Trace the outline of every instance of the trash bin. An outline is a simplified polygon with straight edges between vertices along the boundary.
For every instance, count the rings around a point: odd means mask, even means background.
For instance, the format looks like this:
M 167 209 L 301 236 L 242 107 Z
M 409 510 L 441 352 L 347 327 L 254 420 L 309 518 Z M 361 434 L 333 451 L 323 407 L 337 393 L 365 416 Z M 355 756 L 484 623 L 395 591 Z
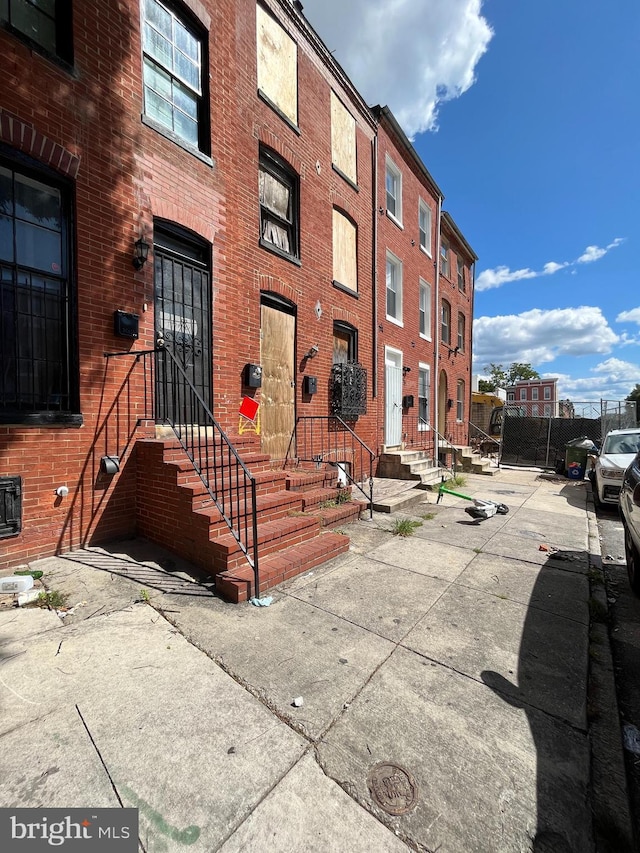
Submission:
M 571 479 L 583 479 L 587 469 L 587 459 L 588 455 L 595 447 L 593 441 L 585 436 L 569 441 L 565 446 L 565 467 L 567 472 L 567 476 Z

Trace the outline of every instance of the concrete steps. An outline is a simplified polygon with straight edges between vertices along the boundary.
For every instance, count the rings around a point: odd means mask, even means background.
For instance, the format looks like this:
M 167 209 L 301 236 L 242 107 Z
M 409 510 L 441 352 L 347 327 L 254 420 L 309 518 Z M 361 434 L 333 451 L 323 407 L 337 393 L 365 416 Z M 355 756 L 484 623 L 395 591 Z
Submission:
M 465 473 L 471 473 L 489 476 L 493 476 L 495 472 L 495 468 L 493 467 L 490 459 L 481 456 L 481 454 L 475 451 L 470 446 L 461 446 L 455 448 L 455 453 L 457 462 Z
M 440 482 L 444 471 L 437 465 L 426 451 L 414 450 L 399 450 L 384 453 L 380 455 L 377 470 L 377 477 L 400 480 L 412 480 L 419 481 L 422 485 L 427 486 Z

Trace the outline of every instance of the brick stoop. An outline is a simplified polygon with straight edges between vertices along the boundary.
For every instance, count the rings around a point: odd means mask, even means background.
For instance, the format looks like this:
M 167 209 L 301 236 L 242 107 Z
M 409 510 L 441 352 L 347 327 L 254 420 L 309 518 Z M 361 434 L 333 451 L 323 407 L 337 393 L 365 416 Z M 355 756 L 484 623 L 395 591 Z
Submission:
M 332 532 L 325 532 L 301 544 L 267 557 L 260 562 L 260 594 L 281 583 L 348 551 L 350 541 L 348 536 Z M 246 601 L 254 595 L 254 573 L 247 563 L 235 569 L 219 573 L 216 577 L 216 591 L 230 601 L 237 603 Z
M 164 435 L 155 439 L 142 439 L 136 443 L 137 473 L 137 527 L 140 534 L 189 560 L 214 577 L 217 591 L 232 601 L 243 601 L 252 595 L 254 574 L 242 550 L 178 441 Z M 261 592 L 348 550 L 349 538 L 341 534 L 323 532 L 325 528 L 357 520 L 364 504 L 351 500 L 331 506 L 320 505 L 334 500 L 346 489 L 338 487 L 336 469 L 290 470 L 273 469 L 269 457 L 249 446 L 241 448 L 241 458 L 256 480 L 257 534 Z M 242 518 L 252 508 L 239 499 L 233 510 Z M 247 517 L 249 554 L 253 546 L 251 519 Z M 210 459 L 215 454 L 212 438 Z

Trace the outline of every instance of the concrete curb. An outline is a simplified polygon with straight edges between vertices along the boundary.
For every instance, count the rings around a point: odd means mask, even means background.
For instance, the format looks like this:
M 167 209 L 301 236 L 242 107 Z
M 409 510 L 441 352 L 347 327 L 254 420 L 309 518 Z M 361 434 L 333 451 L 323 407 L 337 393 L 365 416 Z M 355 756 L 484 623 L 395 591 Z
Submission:
M 636 849 L 630 812 L 622 737 L 608 624 L 609 614 L 604 578 L 600 543 L 592 496 L 588 495 L 587 507 L 590 577 L 590 649 L 588 691 L 588 713 L 591 756 L 591 787 L 594 833 L 597 853 L 633 853 Z

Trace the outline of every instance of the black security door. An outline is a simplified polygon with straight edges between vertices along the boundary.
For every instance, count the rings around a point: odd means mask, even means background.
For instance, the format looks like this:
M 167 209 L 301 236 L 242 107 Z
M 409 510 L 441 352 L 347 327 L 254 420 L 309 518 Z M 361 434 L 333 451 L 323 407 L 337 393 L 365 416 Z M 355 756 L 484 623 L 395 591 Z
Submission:
M 171 351 L 193 386 L 208 408 L 211 409 L 211 324 L 210 249 L 207 244 L 177 229 L 155 226 L 154 240 L 155 327 L 157 345 Z M 203 419 L 196 415 L 191 393 L 179 373 L 171 369 L 171 360 L 160 358 L 158 370 L 158 387 L 159 417 L 190 423 Z

